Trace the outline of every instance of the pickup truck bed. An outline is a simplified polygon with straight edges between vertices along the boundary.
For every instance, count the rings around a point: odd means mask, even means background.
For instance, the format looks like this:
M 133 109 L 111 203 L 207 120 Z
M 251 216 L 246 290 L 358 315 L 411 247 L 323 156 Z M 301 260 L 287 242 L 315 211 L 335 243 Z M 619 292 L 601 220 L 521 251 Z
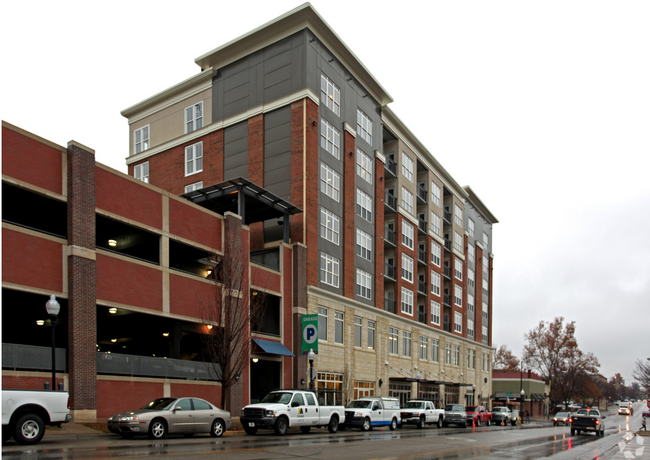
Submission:
M 70 421 L 72 417 L 69 412 L 69 396 L 67 392 L 57 391 L 29 390 L 6 390 L 2 389 L 2 442 L 4 443 L 13 437 L 18 444 L 37 444 L 43 437 L 46 425 L 59 426 Z
M 579 434 L 582 432 L 594 432 L 598 438 L 598 436 L 604 436 L 605 427 L 602 420 L 606 417 L 601 415 L 598 410 L 581 409 L 570 418 L 571 430 L 571 435 Z

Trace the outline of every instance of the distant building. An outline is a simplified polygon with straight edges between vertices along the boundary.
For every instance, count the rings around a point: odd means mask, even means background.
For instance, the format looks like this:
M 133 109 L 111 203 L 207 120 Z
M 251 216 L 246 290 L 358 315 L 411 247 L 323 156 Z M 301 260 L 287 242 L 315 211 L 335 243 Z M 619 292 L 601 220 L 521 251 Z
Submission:
M 548 405 L 548 386 L 539 375 L 530 371 L 523 372 L 492 370 L 492 385 L 493 389 L 492 398 L 492 407 L 499 406 L 507 406 L 514 410 L 521 410 L 522 406 L 522 401 L 521 390 L 523 389 L 525 393 L 523 397 L 523 409 L 529 411 L 531 416 L 547 415 Z

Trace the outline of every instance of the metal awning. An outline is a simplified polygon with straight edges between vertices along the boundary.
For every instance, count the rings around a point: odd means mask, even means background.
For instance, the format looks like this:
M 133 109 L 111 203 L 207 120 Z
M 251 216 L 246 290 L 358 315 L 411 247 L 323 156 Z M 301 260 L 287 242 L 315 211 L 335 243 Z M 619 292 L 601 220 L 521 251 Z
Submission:
M 252 339 L 265 353 L 295 357 L 295 355 L 280 342 L 271 341 L 259 339 Z

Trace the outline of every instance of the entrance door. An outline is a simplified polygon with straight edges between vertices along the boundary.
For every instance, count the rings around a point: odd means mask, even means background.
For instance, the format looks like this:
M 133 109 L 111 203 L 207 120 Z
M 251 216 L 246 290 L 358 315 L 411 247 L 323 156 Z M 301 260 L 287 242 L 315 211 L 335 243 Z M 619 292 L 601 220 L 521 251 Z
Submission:
M 259 359 L 257 363 L 250 361 L 250 402 L 255 403 L 259 401 L 272 390 L 280 389 L 285 387 L 282 382 L 282 376 L 281 372 L 282 366 L 281 362 L 269 360 Z

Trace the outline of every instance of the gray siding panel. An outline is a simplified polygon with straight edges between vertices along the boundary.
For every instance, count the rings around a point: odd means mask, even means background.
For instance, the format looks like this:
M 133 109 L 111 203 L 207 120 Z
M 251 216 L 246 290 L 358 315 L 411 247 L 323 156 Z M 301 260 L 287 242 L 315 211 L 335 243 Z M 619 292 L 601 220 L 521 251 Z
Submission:
M 224 129 L 224 180 L 238 177 L 248 178 L 248 122 L 243 122 Z
M 264 181 L 266 189 L 284 199 L 290 201 L 291 183 L 291 108 L 287 106 L 264 115 Z

